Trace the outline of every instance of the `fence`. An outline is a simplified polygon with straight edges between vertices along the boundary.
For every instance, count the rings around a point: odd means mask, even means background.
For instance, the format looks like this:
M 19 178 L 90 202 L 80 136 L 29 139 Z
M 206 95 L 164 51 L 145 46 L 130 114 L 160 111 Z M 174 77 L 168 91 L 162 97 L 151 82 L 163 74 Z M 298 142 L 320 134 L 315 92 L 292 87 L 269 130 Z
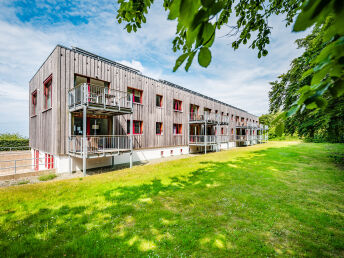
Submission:
M 31 147 L 29 146 L 17 146 L 15 147 L 0 147 L 0 152 L 6 152 L 18 151 L 27 150 L 31 150 Z M 0 154 L 1 156 L 1 153 Z
M 7 175 L 21 173 L 36 171 L 43 169 L 53 169 L 54 167 L 54 161 L 53 157 L 52 159 L 45 157 L 36 157 L 34 158 L 21 159 L 5 160 L 1 160 L 0 163 L 0 176 L 3 175 Z

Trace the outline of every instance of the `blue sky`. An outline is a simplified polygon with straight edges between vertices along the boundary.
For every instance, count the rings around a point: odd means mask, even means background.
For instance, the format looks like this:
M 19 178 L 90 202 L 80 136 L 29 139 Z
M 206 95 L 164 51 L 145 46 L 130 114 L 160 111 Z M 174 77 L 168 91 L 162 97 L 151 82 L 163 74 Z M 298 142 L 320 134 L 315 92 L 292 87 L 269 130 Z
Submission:
M 270 25 L 273 27 L 269 55 L 261 59 L 257 59 L 257 52 L 244 46 L 235 51 L 231 47 L 231 38 L 223 37 L 226 33 L 225 29 L 218 32 L 216 41 L 212 48 L 212 64 L 206 69 L 202 68 L 195 61 L 188 73 L 181 68 L 175 73 L 171 72 L 178 54 L 172 52 L 172 41 L 175 31 L 175 23 L 166 19 L 167 15 L 161 6 L 161 1 L 157 1 L 151 9 L 146 24 L 136 33 L 129 34 L 123 29 L 123 25 L 116 23 L 116 1 L 63 1 L 45 0 L 39 1 L 25 0 L 19 1 L 1 0 L 0 5 L 0 133 L 9 132 L 17 132 L 28 137 L 28 82 L 45 59 L 56 45 L 76 46 L 105 57 L 139 69 L 144 74 L 157 79 L 164 79 L 220 100 L 248 111 L 253 114 L 260 115 L 268 111 L 268 92 L 270 88 L 269 82 L 274 80 L 282 73 L 287 71 L 291 60 L 300 54 L 301 50 L 297 49 L 293 41 L 305 35 L 292 33 L 290 27 L 286 28 L 283 22 L 283 16 L 272 17 Z

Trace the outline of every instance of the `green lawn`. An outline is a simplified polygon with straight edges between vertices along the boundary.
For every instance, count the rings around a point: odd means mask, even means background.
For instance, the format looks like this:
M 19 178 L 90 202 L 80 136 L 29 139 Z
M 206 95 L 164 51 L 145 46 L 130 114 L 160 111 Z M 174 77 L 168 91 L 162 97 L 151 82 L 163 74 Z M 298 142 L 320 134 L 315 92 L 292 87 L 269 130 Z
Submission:
M 344 256 L 344 163 L 344 145 L 282 142 L 271 143 L 152 165 L 143 166 L 77 179 L 18 186 L 0 189 L 0 257 L 17 256 L 140 256 L 274 256 L 278 255 L 301 256 Z

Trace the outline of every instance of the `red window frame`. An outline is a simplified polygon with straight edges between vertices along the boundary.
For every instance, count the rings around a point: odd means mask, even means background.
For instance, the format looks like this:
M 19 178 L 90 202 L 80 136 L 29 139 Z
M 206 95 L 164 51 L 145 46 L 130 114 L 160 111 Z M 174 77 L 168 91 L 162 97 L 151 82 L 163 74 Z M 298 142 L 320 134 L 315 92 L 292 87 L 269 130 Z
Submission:
M 45 153 L 45 168 L 49 169 L 53 169 L 54 167 L 54 156 L 50 154 Z
M 37 91 L 36 89 L 33 93 L 32 91 L 32 115 L 36 115 L 37 98 Z
M 158 94 L 156 94 L 156 106 L 158 107 L 162 107 L 163 96 Z M 159 105 L 157 105 L 157 99 L 159 96 Z
M 173 124 L 173 134 L 176 135 L 181 135 L 182 133 L 182 124 Z
M 194 104 L 190 104 L 190 112 L 191 114 L 195 114 L 198 115 L 199 111 L 199 106 Z
M 173 107 L 174 111 L 182 111 L 182 101 L 177 99 L 173 99 Z
M 133 120 L 133 135 L 141 135 L 143 132 L 143 121 L 139 120 Z M 135 123 L 139 123 L 140 132 L 139 133 L 135 133 Z M 130 120 L 127 120 L 127 134 L 131 135 L 130 134 L 130 129 L 129 131 L 130 125 Z
M 127 91 L 132 90 L 133 99 L 133 103 L 135 103 L 142 104 L 142 100 L 143 90 L 136 89 L 131 87 L 127 87 Z M 140 93 L 140 102 L 136 102 L 135 99 L 135 94 L 136 92 Z
M 44 85 L 44 89 L 43 92 L 45 101 L 44 104 L 45 105 L 44 108 L 47 109 L 51 108 L 52 106 L 52 73 L 48 78 L 44 80 L 43 85 Z M 50 105 L 48 108 L 48 97 L 50 93 Z M 47 85 L 50 83 L 49 88 Z M 50 90 L 47 89 L 50 88 Z
M 162 135 L 163 133 L 163 123 L 161 122 L 156 122 L 156 135 Z M 157 132 L 157 128 L 161 129 L 160 130 L 160 133 Z
M 221 131 L 221 135 L 225 134 L 224 133 L 224 128 L 222 126 Z
M 39 170 L 39 150 L 34 150 L 34 168 L 35 170 Z

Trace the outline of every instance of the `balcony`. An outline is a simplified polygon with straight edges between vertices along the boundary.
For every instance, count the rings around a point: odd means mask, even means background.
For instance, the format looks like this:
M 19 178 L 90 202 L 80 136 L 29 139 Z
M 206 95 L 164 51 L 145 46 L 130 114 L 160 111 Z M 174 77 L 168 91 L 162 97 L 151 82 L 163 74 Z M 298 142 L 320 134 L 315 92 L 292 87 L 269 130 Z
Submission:
M 88 110 L 92 110 L 99 113 L 107 113 L 128 114 L 132 113 L 132 94 L 102 86 L 84 83 L 80 84 L 69 91 L 68 98 L 69 102 L 68 103 L 70 112 L 81 110 L 86 105 Z
M 217 142 L 216 135 L 190 135 L 189 138 L 189 145 L 212 145 L 217 144 Z
M 89 158 L 105 157 L 119 155 L 120 153 L 129 152 L 130 150 L 130 139 L 128 135 L 118 135 L 90 136 L 84 137 L 80 135 L 76 135 L 69 137 L 69 154 L 73 156 L 80 157 L 86 156 Z M 86 151 L 83 147 L 85 142 L 86 140 Z
M 199 114 L 195 112 L 191 112 L 190 114 L 189 112 L 189 123 L 202 123 L 215 124 L 228 125 L 229 123 L 229 117 L 220 115 L 220 114 L 209 113 L 205 112 L 203 115 L 199 115 Z

